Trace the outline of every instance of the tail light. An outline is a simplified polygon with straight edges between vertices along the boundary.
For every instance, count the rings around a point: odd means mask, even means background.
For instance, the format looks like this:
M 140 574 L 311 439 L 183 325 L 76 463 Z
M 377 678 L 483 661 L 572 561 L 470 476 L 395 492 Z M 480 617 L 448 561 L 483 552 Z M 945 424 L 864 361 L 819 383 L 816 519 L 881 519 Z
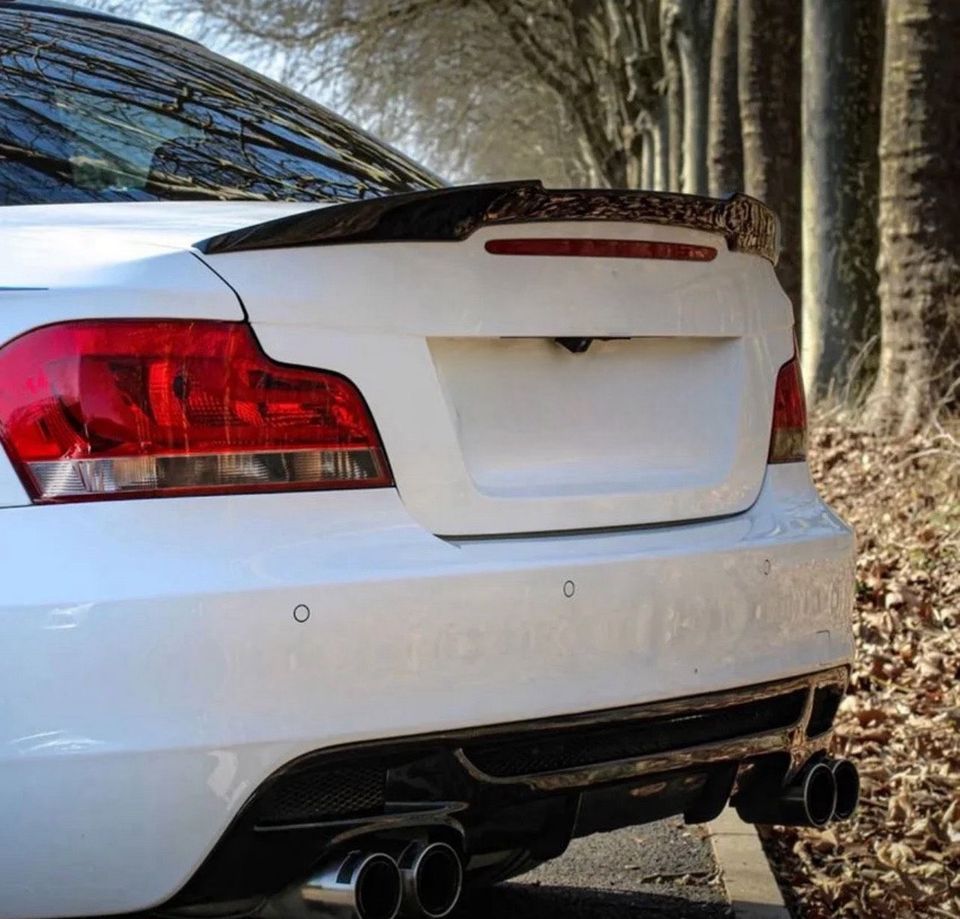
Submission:
M 102 498 L 387 486 L 393 482 L 369 412 L 355 386 L 337 374 L 276 364 L 262 353 L 250 328 L 242 323 L 206 321 L 141 321 L 113 320 L 73 322 L 38 328 L 0 347 L 0 438 L 34 500 L 46 502 Z
M 773 421 L 768 463 L 780 463 L 803 461 L 806 456 L 807 413 L 801 371 L 795 348 L 794 357 L 779 369 L 775 388 Z
M 490 240 L 485 243 L 487 253 L 499 255 L 620 258 L 706 262 L 712 261 L 717 255 L 717 249 L 709 246 L 680 243 L 637 240 L 571 238 L 512 238 Z

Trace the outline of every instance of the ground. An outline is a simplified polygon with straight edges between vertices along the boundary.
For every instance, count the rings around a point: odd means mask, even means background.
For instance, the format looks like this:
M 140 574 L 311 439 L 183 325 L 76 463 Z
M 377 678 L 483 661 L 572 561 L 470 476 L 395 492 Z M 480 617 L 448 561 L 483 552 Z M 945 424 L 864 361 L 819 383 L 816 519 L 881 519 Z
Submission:
M 502 916 L 511 919 L 618 919 L 629 916 L 657 919 L 725 919 L 731 914 L 720 882 L 710 846 L 699 827 L 684 827 L 681 819 L 675 819 L 573 841 L 566 853 L 560 858 L 506 884 L 472 895 L 451 919 L 489 919 Z

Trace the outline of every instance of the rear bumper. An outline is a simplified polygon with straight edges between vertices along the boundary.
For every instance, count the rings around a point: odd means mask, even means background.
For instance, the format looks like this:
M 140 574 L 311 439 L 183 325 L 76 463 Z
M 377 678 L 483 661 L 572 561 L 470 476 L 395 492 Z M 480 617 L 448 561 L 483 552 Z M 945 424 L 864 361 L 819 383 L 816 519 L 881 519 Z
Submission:
M 757 503 L 747 513 L 714 522 L 613 532 L 452 543 L 435 538 L 413 522 L 394 491 L 165 500 L 3 510 L 0 644 L 9 654 L 0 674 L 0 916 L 74 916 L 138 910 L 167 900 L 188 882 L 260 783 L 286 763 L 322 748 L 653 703 L 819 672 L 850 662 L 853 536 L 816 496 L 804 466 L 771 467 Z
M 732 792 L 755 782 L 750 766 L 759 766 L 759 775 L 788 776 L 828 747 L 832 721 L 848 681 L 847 667 L 733 690 L 638 706 L 337 747 L 312 753 L 282 768 L 258 787 L 197 873 L 168 906 L 182 907 L 219 902 L 256 901 L 303 882 L 322 853 L 372 845 L 389 833 L 408 837 L 420 833 L 447 842 L 467 855 L 467 878 L 489 877 L 488 866 L 505 852 L 521 852 L 538 862 L 561 854 L 571 838 L 681 814 L 692 824 L 711 820 L 725 807 Z

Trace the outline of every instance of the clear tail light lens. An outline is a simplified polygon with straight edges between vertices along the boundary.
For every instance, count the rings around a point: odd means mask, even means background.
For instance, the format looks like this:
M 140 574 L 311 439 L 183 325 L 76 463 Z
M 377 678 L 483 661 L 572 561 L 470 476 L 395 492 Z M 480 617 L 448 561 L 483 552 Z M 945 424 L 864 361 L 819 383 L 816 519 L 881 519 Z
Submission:
M 768 460 L 769 463 L 781 463 L 803 461 L 806 457 L 807 416 L 804 390 L 800 366 L 795 350 L 794 357 L 780 368 L 776 381 L 771 441 Z
M 337 374 L 277 364 L 264 355 L 248 325 L 233 322 L 108 320 L 63 323 L 32 330 L 0 348 L 0 438 L 34 500 L 43 502 L 125 497 L 386 486 L 393 484 L 382 447 L 363 398 L 351 383 Z

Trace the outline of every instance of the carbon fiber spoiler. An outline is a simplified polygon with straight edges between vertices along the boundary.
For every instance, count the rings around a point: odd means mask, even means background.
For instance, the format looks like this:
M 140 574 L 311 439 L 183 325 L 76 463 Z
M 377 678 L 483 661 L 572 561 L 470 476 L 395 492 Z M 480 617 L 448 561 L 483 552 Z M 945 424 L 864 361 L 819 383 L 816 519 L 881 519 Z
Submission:
M 723 234 L 730 250 L 761 255 L 776 265 L 779 252 L 779 223 L 775 214 L 758 200 L 738 193 L 723 199 L 660 192 L 597 189 L 585 190 L 549 190 L 536 180 L 465 186 L 454 186 L 331 205 L 210 237 L 195 244 L 197 249 L 209 255 L 263 249 L 395 241 L 456 241 L 465 239 L 481 227 L 508 224 L 567 221 L 622 221 L 659 224 Z

